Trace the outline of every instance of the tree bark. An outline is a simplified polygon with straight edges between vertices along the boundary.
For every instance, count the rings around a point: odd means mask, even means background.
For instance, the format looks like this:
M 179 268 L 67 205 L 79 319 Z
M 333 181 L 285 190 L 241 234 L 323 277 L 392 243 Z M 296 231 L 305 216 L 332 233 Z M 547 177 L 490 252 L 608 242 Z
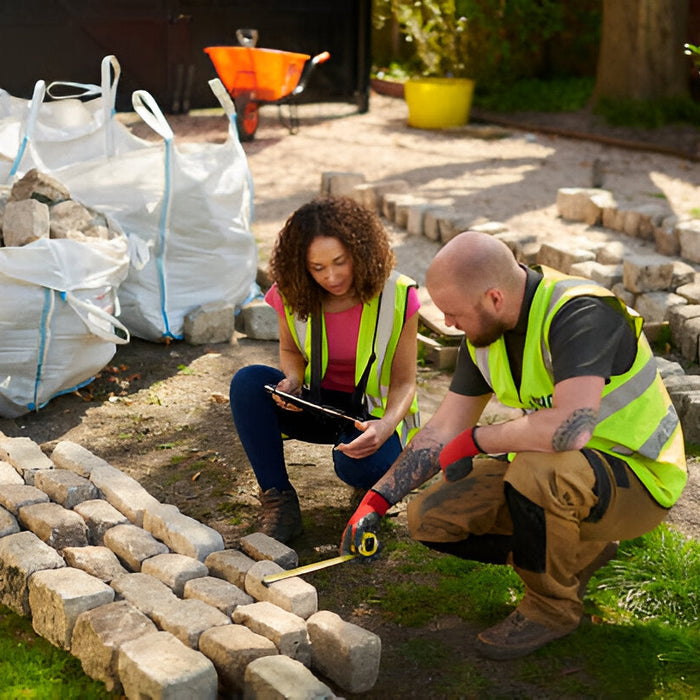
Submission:
M 688 95 L 688 65 L 683 50 L 686 35 L 689 0 L 603 0 L 603 22 L 594 96 L 596 102 L 601 98 L 651 100 Z

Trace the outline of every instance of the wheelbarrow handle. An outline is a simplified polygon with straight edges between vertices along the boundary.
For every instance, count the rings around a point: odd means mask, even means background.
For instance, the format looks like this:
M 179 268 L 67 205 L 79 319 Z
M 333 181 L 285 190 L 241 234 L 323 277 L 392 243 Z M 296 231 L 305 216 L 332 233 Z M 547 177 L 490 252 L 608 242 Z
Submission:
M 323 63 L 330 59 L 330 54 L 328 51 L 324 51 L 312 57 L 311 62 L 314 66 L 320 63 Z

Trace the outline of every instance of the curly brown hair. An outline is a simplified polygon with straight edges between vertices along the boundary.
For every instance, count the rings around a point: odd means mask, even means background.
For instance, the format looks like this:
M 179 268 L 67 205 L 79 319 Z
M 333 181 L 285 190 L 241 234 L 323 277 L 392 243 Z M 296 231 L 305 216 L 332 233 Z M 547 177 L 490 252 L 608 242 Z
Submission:
M 366 303 L 380 293 L 395 263 L 395 256 L 390 247 L 388 236 L 377 215 L 348 197 L 318 197 L 304 205 L 292 214 L 280 232 L 273 248 L 268 268 L 271 278 L 277 283 L 280 293 L 296 315 L 303 319 L 320 309 L 326 292 L 313 278 L 307 268 L 307 252 L 310 244 L 318 236 L 336 237 L 347 249 L 352 259 L 355 290 L 362 303 Z

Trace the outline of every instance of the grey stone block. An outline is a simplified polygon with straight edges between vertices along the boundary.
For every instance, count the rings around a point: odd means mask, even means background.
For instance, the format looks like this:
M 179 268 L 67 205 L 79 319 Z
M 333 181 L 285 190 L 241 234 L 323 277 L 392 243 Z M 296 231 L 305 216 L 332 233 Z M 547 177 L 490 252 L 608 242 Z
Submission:
M 177 599 L 169 605 L 155 610 L 153 616 L 154 622 L 162 629 L 171 633 L 182 642 L 193 649 L 197 649 L 200 636 L 206 630 L 212 627 L 231 624 L 231 618 L 216 608 L 198 599 L 189 599 L 183 600 Z
M 653 233 L 656 251 L 660 254 L 668 256 L 678 256 L 680 253 L 680 244 L 678 231 L 676 227 L 679 218 L 674 215 L 671 215 L 664 218 L 659 225 L 655 227 Z
M 252 661 L 246 669 L 244 677 L 244 700 L 252 700 L 260 698 L 314 698 L 314 700 L 330 700 L 336 697 L 332 690 L 313 675 L 311 671 L 301 663 L 289 657 L 280 655 L 262 657 Z
M 98 498 L 99 493 L 95 485 L 85 478 L 69 470 L 61 469 L 50 469 L 37 472 L 35 476 L 35 486 L 43 491 L 55 502 L 66 508 L 71 509 L 81 502 Z
M 149 575 L 141 573 L 132 573 L 119 576 L 112 580 L 110 584 L 119 595 L 150 618 L 157 614 L 161 614 L 178 600 L 170 588 L 157 579 Z
M 19 532 L 20 528 L 17 520 L 14 515 L 4 508 L 0 507 L 0 538 Z
M 602 218 L 603 207 L 610 208 L 615 206 L 615 199 L 610 191 L 594 188 L 560 188 L 557 193 L 556 204 L 559 215 L 566 220 L 581 221 L 591 226 L 600 224 Z
M 11 484 L 21 485 L 25 483 L 22 477 L 16 469 L 8 462 L 0 460 L 0 485 Z
M 22 483 L 20 484 L 3 484 L 0 490 L 0 505 L 16 516 L 18 516 L 20 508 L 38 503 L 48 503 L 50 499 L 45 493 L 36 487 Z
M 700 283 L 693 282 L 684 284 L 676 288 L 676 293 L 686 299 L 689 304 L 697 305 L 700 304 Z
M 239 691 L 243 689 L 245 671 L 249 663 L 261 657 L 275 655 L 279 653 L 274 643 L 270 640 L 253 632 L 242 625 L 231 624 L 226 626 L 213 627 L 203 632 L 199 640 L 199 649 L 215 664 L 221 683 L 227 691 Z
M 684 298 L 670 292 L 658 291 L 639 294 L 635 297 L 634 307 L 641 316 L 649 323 L 659 323 L 667 320 L 671 308 L 688 304 Z
M 255 564 L 255 560 L 238 550 L 230 549 L 211 553 L 206 559 L 204 563 L 208 567 L 210 575 L 219 578 L 223 579 L 235 585 L 241 589 L 245 590 L 245 578 L 248 570 Z
M 29 438 L 21 437 L 10 437 L 0 434 L 0 459 L 9 462 L 22 476 L 26 484 L 32 485 L 35 472 L 39 470 L 52 469 L 55 464 L 45 455 L 37 444 Z
M 698 348 L 700 336 L 700 317 L 694 317 L 686 321 L 683 325 L 681 330 L 680 345 L 681 354 L 683 358 L 697 364 L 698 360 Z
M 256 560 L 269 560 L 274 562 L 285 569 L 295 568 L 299 565 L 298 556 L 295 550 L 261 532 L 257 532 L 245 536 L 240 539 L 240 547 L 247 555 Z
M 69 470 L 85 478 L 89 478 L 93 469 L 97 467 L 109 467 L 110 465 L 104 460 L 80 445 L 68 440 L 64 440 L 57 443 L 51 454 L 51 459 L 56 467 Z
M 693 391 L 683 394 L 680 398 L 680 409 L 678 411 L 681 421 L 685 441 L 691 443 L 700 444 L 700 391 Z
M 147 559 L 156 555 L 166 553 L 169 549 L 164 543 L 157 540 L 147 531 L 132 524 L 128 523 L 115 526 L 104 533 L 104 542 L 130 570 L 136 572 L 140 571 L 142 562 Z
M 215 607 L 225 614 L 231 616 L 238 605 L 247 605 L 255 602 L 255 599 L 237 586 L 223 579 L 210 576 L 205 576 L 200 578 L 194 578 L 187 581 L 184 586 L 183 594 L 185 598 L 199 599 L 206 603 Z
M 241 308 L 240 312 L 236 318 L 235 326 L 238 331 L 253 339 L 262 340 L 277 340 L 279 337 L 279 318 L 277 312 L 263 300 L 255 299 L 245 306 Z
M 681 256 L 686 259 L 696 263 L 700 263 L 700 219 L 695 219 L 681 223 L 677 226 Z
M 58 569 L 37 571 L 29 580 L 29 602 L 31 613 L 33 630 L 59 648 L 70 650 L 73 629 L 78 616 L 85 611 L 110 603 L 114 600 L 114 590 L 102 581 L 80 570 L 68 567 Z
M 625 244 L 619 241 L 608 241 L 605 245 L 598 248 L 596 252 L 596 261 L 604 265 L 614 265 L 621 264 L 627 252 Z
M 235 305 L 221 301 L 209 303 L 199 306 L 185 314 L 183 321 L 183 332 L 185 342 L 192 345 L 201 345 L 209 343 L 219 343 L 230 342 L 234 334 L 236 309 Z
M 675 346 L 680 348 L 683 332 L 682 333 L 683 326 L 687 321 L 693 318 L 700 317 L 700 304 L 690 304 L 686 305 L 679 305 L 669 309 L 668 316 L 672 340 Z
M 321 179 L 320 193 L 332 196 L 346 196 L 351 193 L 354 187 L 365 182 L 365 178 L 364 174 L 355 172 L 331 171 L 327 172 L 322 172 Z
M 153 576 L 167 585 L 179 597 L 183 597 L 185 584 L 190 580 L 207 576 L 209 569 L 200 561 L 191 557 L 171 552 L 154 556 L 142 562 L 141 571 Z
M 657 255 L 628 255 L 623 262 L 623 281 L 625 288 L 635 293 L 667 290 L 671 288 L 674 273 L 673 260 Z
M 309 667 L 311 660 L 311 649 L 305 622 L 302 618 L 282 609 L 271 603 L 264 601 L 254 603 L 250 605 L 237 607 L 233 614 L 233 621 L 238 624 L 243 624 L 254 632 L 263 636 L 274 642 L 280 653 L 299 661 Z
M 572 264 L 596 259 L 596 254 L 590 250 L 578 248 L 561 243 L 543 243 L 540 247 L 537 257 L 538 264 L 544 265 L 568 274 Z
M 107 691 L 118 694 L 122 693 L 122 685 L 118 675 L 117 663 L 119 647 L 124 643 L 157 631 L 155 624 L 142 613 L 126 601 L 117 601 L 81 613 L 75 622 L 71 643 L 71 653 L 80 660 L 84 672 L 90 677 L 104 683 Z
M 29 199 L 34 195 L 40 195 L 42 200 L 48 200 L 52 203 L 56 203 L 70 198 L 69 190 L 57 179 L 33 167 L 21 178 L 12 185 L 10 196 L 10 201 Z
M 82 546 L 80 547 L 67 547 L 62 550 L 66 563 L 70 566 L 84 571 L 94 577 L 108 583 L 118 576 L 129 572 L 122 566 L 117 557 L 109 548 L 102 546 Z
M 36 534 L 42 541 L 60 551 L 66 547 L 79 547 L 88 545 L 87 528 L 82 518 L 74 512 L 56 503 L 50 502 L 23 506 L 19 512 L 19 521 L 22 526 Z
M 176 506 L 160 503 L 148 508 L 144 513 L 143 527 L 155 537 L 162 541 L 174 552 L 204 561 L 208 555 L 224 548 L 224 542 L 222 536 L 214 529 L 180 512 Z
M 262 583 L 262 578 L 267 575 L 282 572 L 283 568 L 271 561 L 258 561 L 246 574 L 246 592 L 259 601 L 267 601 L 304 619 L 308 618 L 318 611 L 318 596 L 315 587 L 299 577 L 291 577 L 266 585 Z
M 128 522 L 127 518 L 109 503 L 106 500 L 96 499 L 81 502 L 74 507 L 74 511 L 80 515 L 84 520 L 88 529 L 88 540 L 90 544 L 98 546 L 104 544 L 104 535 L 106 531 L 115 526 L 120 524 L 124 524 Z
M 118 674 L 127 698 L 144 698 L 216 700 L 218 692 L 218 677 L 213 663 L 204 655 L 188 647 L 168 632 L 160 631 L 145 635 L 125 642 L 120 646 L 118 654 Z
M 50 234 L 49 215 L 49 209 L 46 204 L 34 199 L 28 199 L 19 201 L 8 201 L 5 209 L 3 221 L 3 238 L 5 247 L 23 246 L 39 239 L 48 239 Z
M 128 518 L 130 522 L 140 527 L 143 525 L 143 515 L 145 510 L 159 505 L 158 501 L 141 486 L 136 480 L 112 466 L 107 465 L 93 468 L 90 474 L 90 479 L 100 491 L 108 502 Z
M 381 654 L 381 640 L 379 636 L 356 625 L 345 621 L 338 614 L 328 611 L 319 611 L 307 620 L 307 628 L 312 648 L 312 668 L 338 685 L 344 690 L 351 693 L 361 693 L 369 691 L 375 684 L 379 673 Z
M 56 569 L 65 566 L 65 561 L 55 550 L 44 543 L 32 532 L 24 531 L 8 535 L 0 539 L 0 603 L 8 607 L 20 615 L 28 617 L 30 613 L 28 594 L 28 580 L 35 572 L 46 569 Z

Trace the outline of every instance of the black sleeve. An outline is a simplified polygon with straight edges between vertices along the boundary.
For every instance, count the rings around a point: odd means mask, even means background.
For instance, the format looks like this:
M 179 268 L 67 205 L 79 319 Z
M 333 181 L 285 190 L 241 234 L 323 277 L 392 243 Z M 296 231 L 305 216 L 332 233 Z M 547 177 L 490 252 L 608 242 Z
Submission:
M 555 384 L 566 379 L 581 376 L 596 376 L 608 379 L 612 376 L 622 374 L 630 368 L 636 355 L 637 341 L 635 334 L 620 308 L 616 306 L 615 301 L 596 297 L 578 297 L 566 303 L 558 312 L 552 322 L 549 334 L 549 338 Z
M 461 395 L 474 396 L 481 396 L 492 392 L 491 388 L 486 381 L 478 367 L 476 366 L 467 350 L 465 341 L 463 339 L 459 347 L 456 368 L 450 386 L 450 390 Z

